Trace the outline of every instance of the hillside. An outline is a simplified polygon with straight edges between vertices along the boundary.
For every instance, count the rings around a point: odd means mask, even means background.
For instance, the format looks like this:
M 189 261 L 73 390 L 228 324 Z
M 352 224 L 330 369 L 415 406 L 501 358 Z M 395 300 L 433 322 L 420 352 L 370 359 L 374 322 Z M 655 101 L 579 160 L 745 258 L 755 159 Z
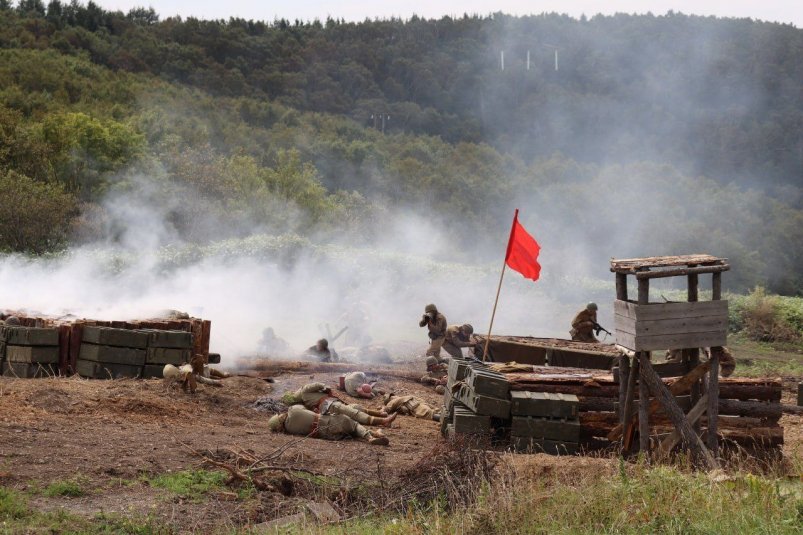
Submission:
M 608 257 L 702 251 L 730 258 L 734 268 L 729 289 L 740 290 L 761 284 L 778 293 L 799 294 L 803 287 L 798 268 L 803 252 L 801 197 L 803 31 L 790 26 L 749 21 L 684 16 L 616 16 L 577 20 L 562 16 L 511 17 L 506 16 L 342 22 L 160 20 L 154 11 L 106 12 L 94 5 L 26 0 L 15 7 L 0 2 L 0 229 L 0 249 L 39 254 L 86 242 L 125 243 L 131 220 L 154 222 L 154 245 L 210 242 L 259 234 L 301 234 L 318 242 L 373 246 L 388 239 L 384 232 L 430 224 L 450 245 L 422 249 L 439 260 L 481 263 L 496 258 L 514 207 L 549 252 L 546 266 L 603 278 Z M 553 50 L 543 44 L 559 46 L 560 68 L 555 71 Z

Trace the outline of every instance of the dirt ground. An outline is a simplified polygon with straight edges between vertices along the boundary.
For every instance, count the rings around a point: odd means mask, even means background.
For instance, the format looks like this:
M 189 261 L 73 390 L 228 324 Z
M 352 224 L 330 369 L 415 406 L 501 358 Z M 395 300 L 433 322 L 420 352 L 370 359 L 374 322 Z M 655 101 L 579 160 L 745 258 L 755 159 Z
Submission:
M 371 446 L 356 440 L 334 442 L 269 433 L 266 423 L 271 414 L 253 409 L 253 402 L 264 395 L 279 398 L 282 393 L 316 380 L 335 386 L 341 372 L 283 372 L 270 384 L 257 378 L 237 377 L 226 379 L 223 389 L 200 385 L 194 396 L 164 386 L 161 380 L 88 380 L 79 378 L 15 379 L 0 377 L 0 485 L 30 493 L 32 507 L 45 511 L 63 508 L 77 514 L 91 515 L 106 513 L 152 517 L 187 532 L 251 525 L 292 513 L 310 496 L 284 496 L 277 494 L 256 500 L 237 500 L 235 492 L 219 491 L 196 503 L 148 484 L 147 477 L 201 467 L 196 452 L 245 451 L 262 458 L 289 444 L 279 461 L 291 468 L 302 468 L 351 486 L 392 477 L 415 466 L 441 441 L 438 423 L 400 416 L 386 433 L 391 441 L 388 447 Z M 525 478 L 556 472 L 594 471 L 603 474 L 616 471 L 616 460 L 568 457 L 518 456 L 514 465 Z M 431 389 L 406 378 L 418 368 L 398 364 L 399 376 L 379 375 L 377 387 L 403 394 L 412 392 L 438 408 L 443 398 Z M 782 419 L 786 437 L 785 452 L 803 454 L 803 416 L 786 416 Z M 78 478 L 90 492 L 78 497 L 45 497 L 40 491 L 53 482 Z M 791 392 L 785 392 L 784 403 L 794 403 Z M 379 409 L 379 401 L 361 403 Z

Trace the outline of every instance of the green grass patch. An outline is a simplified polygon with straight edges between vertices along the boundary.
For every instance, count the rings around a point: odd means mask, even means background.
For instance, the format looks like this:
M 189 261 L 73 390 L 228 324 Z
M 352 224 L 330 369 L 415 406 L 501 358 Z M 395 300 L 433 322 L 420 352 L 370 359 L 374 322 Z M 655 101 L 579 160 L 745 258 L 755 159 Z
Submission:
M 196 470 L 161 474 L 157 476 L 144 479 L 150 486 L 167 490 L 171 493 L 188 500 L 197 502 L 201 500 L 205 495 L 211 492 L 223 489 L 227 476 L 224 472 L 218 471 Z
M 80 476 L 67 480 L 61 480 L 52 482 L 43 490 L 42 495 L 49 497 L 79 497 L 84 495 L 88 492 L 86 486 L 88 482 L 86 478 L 81 476 Z

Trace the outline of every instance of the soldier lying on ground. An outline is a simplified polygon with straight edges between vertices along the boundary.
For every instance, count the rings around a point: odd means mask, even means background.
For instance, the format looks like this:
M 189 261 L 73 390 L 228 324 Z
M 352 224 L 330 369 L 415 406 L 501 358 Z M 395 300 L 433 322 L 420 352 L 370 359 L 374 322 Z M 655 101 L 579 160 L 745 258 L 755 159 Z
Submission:
M 411 415 L 417 418 L 440 421 L 440 414 L 423 400 L 412 395 L 398 396 L 392 393 L 387 393 L 383 398 L 386 410 L 390 413 L 398 413 L 404 415 Z
M 470 324 L 464 324 L 462 325 L 453 325 L 448 327 L 445 334 L 445 339 L 442 348 L 454 358 L 463 358 L 462 349 L 460 348 L 473 346 L 476 342 L 472 340 L 473 328 Z
M 322 415 L 329 414 L 340 414 L 348 417 L 363 425 L 375 425 L 390 426 L 396 416 L 395 414 L 388 416 L 386 412 L 367 409 L 355 404 L 347 404 L 332 395 L 332 390 L 323 383 L 310 383 L 291 394 L 286 394 L 282 399 L 287 405 L 301 404 L 306 408 Z
M 336 362 L 338 359 L 336 352 L 332 349 L 330 350 L 328 346 L 328 340 L 324 339 L 321 339 L 317 341 L 316 345 L 310 347 L 304 352 L 302 356 L 319 360 L 321 362 Z
M 437 307 L 433 304 L 426 305 L 424 314 L 419 324 L 420 328 L 426 326 L 428 329 L 428 336 L 430 340 L 430 345 L 425 356 L 430 356 L 439 357 L 441 348 L 445 340 L 447 325 L 447 321 L 444 315 L 438 312 Z
M 438 357 L 430 356 L 426 358 L 427 373 L 420 379 L 420 383 L 435 386 L 436 393 L 443 394 L 445 391 L 445 386 L 447 382 L 448 363 L 448 359 L 441 359 Z
M 269 429 L 273 432 L 285 432 L 291 434 L 331 440 L 337 440 L 351 436 L 364 440 L 373 445 L 389 445 L 388 438 L 376 430 L 370 431 L 358 423 L 344 415 L 323 415 L 310 411 L 299 405 L 295 405 L 289 408 L 286 413 L 278 414 L 271 417 L 268 422 Z
M 598 308 L 596 304 L 592 302 L 587 304 L 586 308 L 577 313 L 571 324 L 572 328 L 570 332 L 571 339 L 575 341 L 598 343 L 599 341 L 594 335 L 594 328 L 597 323 L 597 312 Z
M 712 354 L 716 354 L 719 358 L 720 374 L 723 378 L 731 376 L 735 369 L 736 364 L 733 356 L 727 347 L 723 346 L 715 346 L 708 348 L 703 348 L 703 352 L 708 359 Z M 667 362 L 680 362 L 682 358 L 682 349 L 674 349 L 672 350 L 667 350 L 665 358 Z

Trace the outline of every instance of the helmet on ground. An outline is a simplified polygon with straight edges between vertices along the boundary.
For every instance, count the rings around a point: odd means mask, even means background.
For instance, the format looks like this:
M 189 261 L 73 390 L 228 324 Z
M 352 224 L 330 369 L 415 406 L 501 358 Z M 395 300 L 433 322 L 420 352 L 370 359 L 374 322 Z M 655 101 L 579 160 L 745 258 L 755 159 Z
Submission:
M 469 335 L 473 334 L 474 330 L 472 325 L 468 324 L 463 324 L 461 328 L 463 332 L 467 335 Z
M 287 413 L 283 413 L 281 414 L 277 414 L 271 417 L 268 421 L 268 428 L 273 432 L 278 432 L 283 430 L 284 424 L 287 417 Z
M 427 304 L 424 309 L 425 313 L 432 313 L 437 314 L 437 307 L 433 304 Z
M 598 310 L 598 308 L 597 304 L 593 302 L 589 302 L 586 307 L 589 310 L 594 310 L 594 311 Z

